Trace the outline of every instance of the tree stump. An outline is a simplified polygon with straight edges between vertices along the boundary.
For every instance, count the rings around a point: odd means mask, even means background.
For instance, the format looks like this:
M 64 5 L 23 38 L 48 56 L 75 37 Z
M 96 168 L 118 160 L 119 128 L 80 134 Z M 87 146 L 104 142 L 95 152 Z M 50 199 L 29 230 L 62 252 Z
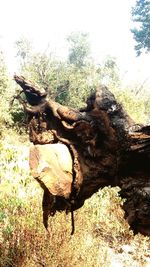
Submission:
M 79 110 L 64 106 L 50 99 L 44 89 L 40 89 L 24 78 L 15 75 L 13 79 L 21 86 L 22 90 L 16 97 L 23 106 L 28 118 L 29 132 L 29 137 L 33 145 L 30 152 L 30 164 L 33 176 L 40 184 L 44 190 L 43 201 L 43 221 L 46 228 L 48 227 L 48 215 L 53 216 L 56 211 L 62 211 L 71 212 L 73 217 L 73 211 L 81 207 L 86 199 L 90 197 L 101 188 L 108 185 L 120 187 L 120 195 L 126 199 L 123 208 L 125 211 L 125 216 L 135 234 L 140 232 L 146 235 L 150 235 L 150 126 L 137 125 L 129 116 L 117 101 L 112 93 L 104 86 L 98 88 L 87 100 L 86 107 Z M 23 91 L 26 97 L 26 101 L 20 96 Z

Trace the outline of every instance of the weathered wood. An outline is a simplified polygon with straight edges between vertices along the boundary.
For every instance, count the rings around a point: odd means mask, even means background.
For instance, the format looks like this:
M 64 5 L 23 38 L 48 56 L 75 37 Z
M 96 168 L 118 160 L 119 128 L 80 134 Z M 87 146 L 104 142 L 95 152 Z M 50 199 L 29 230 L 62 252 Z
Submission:
M 50 99 L 45 91 L 36 87 L 22 77 L 15 76 L 14 79 L 22 88 L 26 96 L 27 103 L 20 99 L 28 115 L 29 131 L 30 140 L 36 146 L 31 152 L 30 162 L 36 158 L 34 154 L 37 148 L 41 153 L 36 166 L 42 165 L 43 160 L 48 164 L 46 168 L 42 167 L 36 178 L 44 189 L 43 204 L 43 221 L 46 228 L 47 228 L 48 215 L 54 215 L 56 211 L 66 210 L 72 212 L 82 206 L 85 200 L 99 189 L 107 185 L 116 186 L 121 186 L 120 195 L 127 199 L 123 206 L 125 212 L 125 216 L 135 233 L 140 232 L 150 235 L 150 185 L 150 126 L 145 126 L 137 125 L 128 115 L 117 101 L 112 93 L 105 87 L 99 87 L 87 100 L 87 107 L 77 110 L 63 106 Z M 60 157 L 60 151 L 57 163 L 55 157 L 52 157 L 54 151 L 47 156 L 44 147 L 47 144 L 57 147 L 61 143 L 66 147 L 72 162 L 72 169 L 63 170 L 62 166 L 59 165 Z M 62 154 L 62 158 L 66 155 Z M 51 151 L 51 148 L 47 148 Z
M 30 166 L 31 172 L 34 178 L 36 179 L 50 191 L 52 195 L 56 196 L 61 196 L 67 199 L 68 199 L 71 193 L 72 177 L 72 159 L 68 149 L 64 144 L 54 144 L 48 145 L 50 144 L 42 145 L 36 145 L 30 148 Z

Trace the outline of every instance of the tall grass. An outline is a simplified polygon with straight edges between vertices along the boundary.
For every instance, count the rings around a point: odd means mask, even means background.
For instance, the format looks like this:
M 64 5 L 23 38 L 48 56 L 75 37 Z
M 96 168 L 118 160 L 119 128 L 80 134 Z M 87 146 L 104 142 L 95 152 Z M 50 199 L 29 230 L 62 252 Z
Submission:
M 71 225 L 70 214 L 60 213 L 49 219 L 49 223 L 50 235 L 45 230 L 42 223 L 42 215 L 41 204 L 43 191 L 29 174 L 28 159 L 28 155 L 29 145 L 20 143 L 16 136 L 3 139 L 0 143 L 0 237 L 0 267 L 36 267 L 40 266 L 51 267 L 69 267 L 76 266 L 88 267 L 137 266 L 150 266 L 148 262 L 150 255 L 150 239 L 140 235 L 134 236 L 123 216 L 124 214 L 121 208 L 122 200 L 118 194 L 119 188 L 112 188 L 106 187 L 86 201 L 84 207 L 75 212 L 75 234 L 71 237 Z

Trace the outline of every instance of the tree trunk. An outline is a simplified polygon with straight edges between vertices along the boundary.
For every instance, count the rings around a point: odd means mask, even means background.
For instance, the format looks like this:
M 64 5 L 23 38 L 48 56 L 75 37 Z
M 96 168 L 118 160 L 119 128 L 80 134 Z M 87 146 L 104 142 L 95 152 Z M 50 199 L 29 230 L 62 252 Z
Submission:
M 116 100 L 113 94 L 105 87 L 98 88 L 87 100 L 87 107 L 79 110 L 73 109 L 59 104 L 49 99 L 45 91 L 34 86 L 23 77 L 19 77 L 15 75 L 13 79 L 21 86 L 26 97 L 27 102 L 23 101 L 20 95 L 16 97 L 22 104 L 28 116 L 29 132 L 30 141 L 34 144 L 30 153 L 30 165 L 33 175 L 44 189 L 43 204 L 43 221 L 46 228 L 49 215 L 54 215 L 56 211 L 61 211 L 63 210 L 72 212 L 82 206 L 85 200 L 91 196 L 101 188 L 108 185 L 121 187 L 120 195 L 126 199 L 123 208 L 125 211 L 125 215 L 131 227 L 135 233 L 140 232 L 149 236 L 150 232 L 150 166 L 149 162 L 150 152 L 150 126 L 145 126 L 137 125 L 128 115 L 120 104 Z

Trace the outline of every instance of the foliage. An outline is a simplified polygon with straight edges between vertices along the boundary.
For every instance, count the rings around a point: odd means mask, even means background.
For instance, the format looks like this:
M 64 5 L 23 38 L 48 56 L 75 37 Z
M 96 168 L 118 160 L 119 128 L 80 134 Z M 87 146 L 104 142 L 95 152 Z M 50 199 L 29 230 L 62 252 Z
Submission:
M 0 115 L 0 126 L 1 128 L 0 135 L 5 135 L 5 132 L 6 128 L 12 127 L 17 128 L 20 126 L 23 126 L 24 122 L 24 115 L 23 111 L 18 102 L 19 101 L 14 101 L 12 104 L 12 100 L 14 96 L 15 92 L 15 87 L 12 80 L 12 77 L 9 76 L 6 64 L 5 63 L 4 57 L 2 52 L 0 52 L 0 90 L 1 96 Z M 21 132 L 20 129 L 19 132 Z
M 70 64 L 65 61 L 60 61 L 55 59 L 54 55 L 47 53 L 37 53 L 33 51 L 30 52 L 30 56 L 26 62 L 22 67 L 22 74 L 27 78 L 37 84 L 41 87 L 48 91 L 50 97 L 54 99 L 60 103 L 68 105 L 71 105 L 75 107 L 79 107 L 83 105 L 86 97 L 89 93 L 91 89 L 98 85 L 98 73 L 96 67 L 91 63 L 87 64 L 81 68 L 77 68 L 75 64 Z
M 11 96 L 11 93 L 9 89 L 10 87 L 10 81 L 8 77 L 7 67 L 6 66 L 4 56 L 2 52 L 0 52 L 0 91 L 1 97 L 0 114 L 0 121 L 1 131 L 3 130 L 2 128 L 6 127 L 7 123 L 8 125 L 12 123 L 11 116 L 9 112 L 9 100 Z
M 100 83 L 104 83 L 109 86 L 110 89 L 119 86 L 120 82 L 119 75 L 119 71 L 117 67 L 117 64 L 115 59 L 109 56 L 105 60 L 101 65 L 97 66 L 93 63 L 92 59 L 88 59 L 88 49 L 89 45 L 86 34 L 73 33 L 67 38 L 70 43 L 70 53 L 68 57 L 73 53 L 75 57 L 72 62 L 64 61 L 60 61 L 52 54 L 47 52 L 43 53 L 37 53 L 31 50 L 29 54 L 28 59 L 22 67 L 22 74 L 27 78 L 37 84 L 41 87 L 45 88 L 48 92 L 50 97 L 62 104 L 68 105 L 74 107 L 81 107 L 85 105 L 85 101 L 87 97 Z M 78 57 L 82 62 L 84 64 L 78 64 Z M 83 56 L 82 50 L 83 46 L 85 52 Z
M 146 99 L 145 97 L 144 104 L 145 110 L 144 114 L 145 112 L 146 122 L 148 124 L 150 124 L 150 115 L 149 117 L 150 111 L 150 103 L 149 98 L 150 100 L 150 95 L 148 95 Z
M 137 95 L 136 86 L 132 86 L 132 88 L 122 88 L 119 70 L 118 68 L 116 59 L 108 55 L 103 62 L 98 66 L 93 63 L 92 59 L 90 60 L 86 54 L 85 59 L 83 65 L 78 67 L 75 61 L 71 64 L 67 61 L 61 61 L 57 59 L 53 54 L 48 52 L 42 53 L 38 53 L 31 49 L 31 44 L 28 53 L 27 59 L 21 67 L 22 73 L 26 78 L 32 81 L 40 87 L 46 88 L 44 89 L 48 91 L 49 96 L 53 99 L 62 104 L 71 106 L 76 108 L 80 108 L 84 106 L 87 96 L 101 84 L 105 84 L 115 95 L 119 100 L 120 102 L 124 104 L 126 110 L 137 123 L 140 123 L 148 121 L 148 109 L 149 104 L 145 105 L 147 98 L 140 94 Z M 72 33 L 68 38 L 75 41 L 70 42 L 70 51 L 76 52 L 80 51 L 80 42 L 86 47 L 85 43 L 89 43 L 88 42 L 87 35 L 79 33 Z M 20 115 L 20 119 L 22 115 L 20 111 L 12 118 L 16 121 L 18 118 L 19 113 Z M 85 42 L 82 43 L 81 40 L 83 38 Z M 77 50 L 74 51 L 75 46 Z
M 98 71 L 100 75 L 99 78 L 100 83 L 101 83 L 107 86 L 110 90 L 119 89 L 121 83 L 120 81 L 120 77 L 119 70 L 117 64 L 117 62 L 115 58 L 108 55 L 101 64 L 102 65 L 99 65 Z
M 136 96 L 136 91 L 132 86 L 131 90 L 127 88 L 122 88 L 118 66 L 115 58 L 108 56 L 105 59 L 100 65 L 96 66 L 88 56 L 88 51 L 89 43 L 87 34 L 81 33 L 72 33 L 68 38 L 68 42 L 70 42 L 70 54 L 75 50 L 79 56 L 81 43 L 87 53 L 86 52 L 83 57 L 80 55 L 80 59 L 82 59 L 84 64 L 77 66 L 76 61 L 72 62 L 72 64 L 67 60 L 61 61 L 52 54 L 47 51 L 43 53 L 35 52 L 32 47 L 32 45 L 26 38 L 22 38 L 16 41 L 16 54 L 19 60 L 21 74 L 34 83 L 48 91 L 48 93 L 51 98 L 64 105 L 68 105 L 77 108 L 84 107 L 88 95 L 101 84 L 105 84 L 118 98 L 124 105 L 127 111 L 134 118 L 136 122 L 148 121 L 149 107 L 149 103 L 147 103 L 147 99 L 140 95 Z M 1 69 L 0 86 L 2 93 L 2 97 L 0 110 L 1 116 L 1 122 L 2 128 L 9 126 L 19 126 L 19 129 L 23 129 L 26 124 L 26 120 L 23 111 L 16 99 L 10 109 L 10 100 L 15 93 L 15 88 L 10 81 L 10 77 L 8 77 L 7 70 L 2 53 L 1 56 L 0 67 Z
M 32 52 L 29 59 L 28 60 L 24 66 L 23 65 L 22 72 L 23 74 L 27 79 L 32 80 L 33 83 L 36 83 L 41 87 L 49 91 L 50 97 L 53 97 L 53 95 L 56 89 L 57 83 L 57 75 L 59 67 L 59 63 L 54 59 L 52 55 L 48 55 L 45 53 L 40 53 Z
M 131 90 L 132 89 L 127 87 L 126 88 L 122 88 L 121 90 L 115 92 L 116 96 L 119 101 L 123 106 L 126 111 L 135 122 L 136 123 L 146 124 L 146 122 L 148 118 L 146 114 L 146 110 L 145 101 L 141 96 L 135 94 L 135 92 Z M 134 91 L 134 88 L 132 88 L 133 89 Z
M 67 41 L 68 41 L 70 46 L 69 53 L 68 57 L 69 61 L 70 64 L 74 64 L 77 68 L 81 68 L 81 67 L 85 66 L 88 59 L 88 57 L 90 53 L 90 45 L 88 39 L 88 33 L 78 32 L 73 32 L 67 37 Z
M 66 89 L 65 86 L 59 86 L 57 88 L 58 95 L 55 100 L 63 104 L 71 106 L 76 108 L 80 108 L 84 106 L 87 97 L 91 92 L 91 91 L 95 90 L 99 83 L 99 76 L 97 72 L 97 70 L 94 65 L 90 64 L 85 66 L 81 69 L 77 69 L 75 65 L 67 65 L 66 69 L 62 71 L 65 75 L 64 78 L 61 82 L 60 84 L 64 85 L 64 81 L 68 81 L 68 86 Z M 62 98 L 63 94 L 65 94 L 65 98 L 64 99 Z
M 17 56 L 20 60 L 20 64 L 22 68 L 26 63 L 28 59 L 30 56 L 30 54 L 32 50 L 32 46 L 30 42 L 27 38 L 23 37 L 22 37 L 15 42 L 16 54 L 16 58 Z
M 146 0 L 137 0 L 136 3 L 135 7 L 132 10 L 132 14 L 133 20 L 136 24 L 137 26 L 131 30 L 132 33 L 137 44 L 135 47 L 138 57 L 142 52 L 144 49 L 147 53 L 148 52 L 150 51 L 150 2 Z
M 3 96 L 5 92 L 6 92 L 8 84 L 7 71 L 7 69 L 4 58 L 2 51 L 0 53 L 0 91 Z

